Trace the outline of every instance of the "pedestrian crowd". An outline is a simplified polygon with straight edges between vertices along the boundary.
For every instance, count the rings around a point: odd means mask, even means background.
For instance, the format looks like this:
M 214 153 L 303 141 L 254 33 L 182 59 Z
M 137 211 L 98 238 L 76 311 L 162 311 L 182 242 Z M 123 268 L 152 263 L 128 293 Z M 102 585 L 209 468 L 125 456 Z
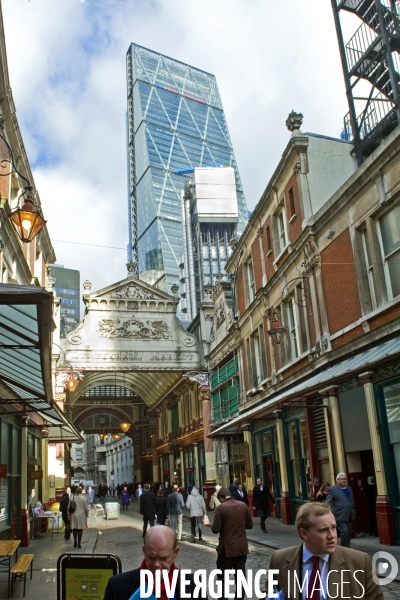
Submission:
M 276 589 L 284 594 L 290 587 L 290 565 L 294 566 L 302 581 L 307 574 L 308 586 L 303 598 L 318 600 L 331 591 L 335 579 L 327 576 L 330 571 L 338 572 L 338 578 L 345 565 L 350 574 L 362 571 L 363 576 L 349 580 L 349 590 L 354 598 L 363 586 L 365 600 L 383 600 L 381 589 L 373 580 L 371 562 L 367 554 L 350 549 L 352 525 L 356 517 L 354 495 L 345 473 L 338 473 L 335 486 L 324 481 L 313 502 L 305 504 L 299 509 L 296 518 L 296 526 L 300 539 L 300 545 L 275 551 L 272 556 L 270 567 L 279 571 Z M 143 519 L 144 559 L 140 568 L 111 578 L 103 600 L 130 600 L 139 589 L 140 569 L 147 569 L 152 572 L 165 567 L 170 573 L 178 569 L 174 562 L 179 550 L 177 544 L 182 538 L 182 520 L 184 508 L 189 510 L 191 529 L 190 541 L 203 540 L 203 527 L 209 524 L 205 499 L 193 483 L 186 491 L 167 481 L 162 485 L 139 484 L 135 487 L 126 483 L 115 488 L 123 510 L 128 509 L 132 496 L 137 499 L 140 513 Z M 246 530 L 253 529 L 253 521 L 249 508 L 248 494 L 244 485 L 235 478 L 228 489 L 217 485 L 209 501 L 209 509 L 215 512 L 210 531 L 219 535 L 216 564 L 221 574 L 222 597 L 226 597 L 224 571 L 233 570 L 236 575 L 240 571 L 244 571 L 249 551 Z M 75 547 L 80 548 L 83 530 L 87 525 L 89 507 L 93 505 L 94 489 L 89 485 L 85 496 L 81 487 L 76 488 L 73 493 L 67 488 L 60 505 L 65 526 L 65 538 L 69 540 L 72 532 Z M 266 523 L 276 500 L 261 478 L 257 478 L 256 485 L 252 491 L 252 503 L 259 516 L 261 532 L 267 533 Z M 315 595 L 315 583 L 318 578 L 322 594 Z M 194 581 L 189 578 L 187 590 L 192 592 Z M 107 488 L 107 493 L 115 497 L 114 490 Z

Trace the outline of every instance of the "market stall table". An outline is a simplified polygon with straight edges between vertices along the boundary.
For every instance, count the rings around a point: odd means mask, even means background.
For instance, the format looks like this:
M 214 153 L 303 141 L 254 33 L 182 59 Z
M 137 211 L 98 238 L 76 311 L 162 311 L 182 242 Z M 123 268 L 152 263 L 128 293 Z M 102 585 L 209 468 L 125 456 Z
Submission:
M 55 524 L 57 525 L 56 530 L 57 534 L 59 533 L 60 521 L 62 517 L 62 513 L 59 511 L 45 511 L 44 513 L 36 515 L 35 518 L 42 519 L 49 519 L 51 523 L 51 538 L 53 539 Z
M 10 589 L 11 581 L 10 577 L 11 561 L 11 557 L 15 554 L 15 563 L 17 560 L 18 556 L 18 548 L 22 540 L 10 540 L 6 541 L 0 541 L 0 566 L 4 564 L 7 568 L 7 571 L 4 570 L 0 572 L 8 572 L 8 599 L 10 596 Z

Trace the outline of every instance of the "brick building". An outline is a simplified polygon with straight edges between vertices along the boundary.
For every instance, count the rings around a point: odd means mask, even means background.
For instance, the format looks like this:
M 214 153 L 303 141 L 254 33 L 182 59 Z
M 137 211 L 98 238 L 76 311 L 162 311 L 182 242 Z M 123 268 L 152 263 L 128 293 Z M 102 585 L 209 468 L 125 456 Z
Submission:
M 274 515 L 291 524 L 301 503 L 312 500 L 323 481 L 334 483 L 336 472 L 346 471 L 354 491 L 358 510 L 354 531 L 378 535 L 382 543 L 393 544 L 400 540 L 399 514 L 400 486 L 400 338 L 399 334 L 400 314 L 400 213 L 399 190 L 400 131 L 398 127 L 358 168 L 350 142 L 300 132 L 302 116 L 292 112 L 286 124 L 293 134 L 226 267 L 233 277 L 234 298 L 231 323 L 222 336 L 211 342 L 208 359 L 211 372 L 213 407 L 213 437 L 221 447 L 230 439 L 241 445 L 242 474 L 237 467 L 229 474 L 241 476 L 251 493 L 257 475 L 261 475 L 277 499 Z M 217 400 L 218 382 L 214 375 L 233 361 L 236 365 L 240 384 L 239 401 L 229 410 Z M 217 327 L 218 305 L 215 301 L 213 325 Z M 215 286 L 212 295 L 215 300 L 224 292 Z M 227 463 L 234 463 L 228 452 Z

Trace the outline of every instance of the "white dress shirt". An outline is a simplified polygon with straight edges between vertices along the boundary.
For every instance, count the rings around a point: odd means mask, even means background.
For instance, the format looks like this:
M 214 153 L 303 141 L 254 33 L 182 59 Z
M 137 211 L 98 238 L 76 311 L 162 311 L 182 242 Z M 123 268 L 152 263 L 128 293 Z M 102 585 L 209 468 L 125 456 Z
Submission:
M 320 591 L 320 599 L 323 600 L 328 598 L 327 591 L 327 578 L 329 570 L 329 554 L 316 555 L 319 556 L 319 565 L 321 584 L 320 586 L 318 577 L 315 584 L 315 589 L 322 587 Z M 301 586 L 308 571 L 308 581 L 310 581 L 311 575 L 313 568 L 313 564 L 310 559 L 314 554 L 309 551 L 303 542 L 302 571 L 302 580 L 300 583 Z M 302 596 L 303 600 L 307 599 L 308 588 L 307 584 L 303 587 Z

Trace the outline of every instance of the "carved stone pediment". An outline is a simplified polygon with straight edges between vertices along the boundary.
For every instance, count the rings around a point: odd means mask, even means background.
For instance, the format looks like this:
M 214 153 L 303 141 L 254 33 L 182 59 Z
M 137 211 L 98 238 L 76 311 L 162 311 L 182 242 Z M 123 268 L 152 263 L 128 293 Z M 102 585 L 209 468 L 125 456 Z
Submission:
M 179 300 L 130 275 L 124 280 L 95 292 L 90 292 L 84 296 L 86 307 L 85 317 L 67 337 L 66 359 L 75 369 L 94 370 L 182 370 L 191 370 L 200 367 L 202 363 L 196 338 L 182 327 L 176 315 L 176 307 Z
M 98 303 L 104 301 L 108 302 L 122 300 L 126 301 L 125 306 L 131 310 L 137 310 L 139 306 L 138 302 L 143 301 L 153 301 L 165 303 L 175 310 L 180 298 L 176 298 L 157 288 L 151 286 L 133 275 L 129 275 L 126 279 L 106 287 L 96 292 L 91 292 L 84 295 L 84 300 L 85 304 L 95 308 Z

